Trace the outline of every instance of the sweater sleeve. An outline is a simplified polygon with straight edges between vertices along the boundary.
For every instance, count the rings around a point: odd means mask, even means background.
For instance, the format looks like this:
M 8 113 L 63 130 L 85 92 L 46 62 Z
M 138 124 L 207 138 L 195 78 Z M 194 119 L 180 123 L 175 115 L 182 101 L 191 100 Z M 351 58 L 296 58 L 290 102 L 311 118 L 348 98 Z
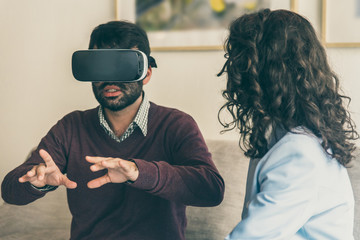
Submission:
M 165 128 L 165 138 L 164 143 L 167 147 L 169 151 L 169 161 L 148 161 L 140 159 L 133 159 L 137 165 L 139 170 L 139 177 L 132 185 L 133 187 L 144 190 L 154 195 L 173 201 L 182 203 L 186 205 L 199 206 L 215 206 L 221 203 L 224 193 L 224 182 L 213 162 L 202 135 L 196 123 L 189 115 L 183 114 L 179 114 L 170 121 Z
M 64 173 L 66 168 L 66 152 L 62 143 L 64 139 L 65 133 L 65 124 L 66 120 L 62 119 L 56 125 L 55 124 L 47 134 L 41 141 L 37 148 L 33 150 L 27 160 L 19 166 L 14 169 L 6 175 L 2 183 L 1 187 L 1 191 L 2 197 L 4 201 L 10 204 L 21 205 L 25 205 L 34 201 L 39 198 L 43 197 L 47 193 L 38 190 L 31 186 L 29 182 L 24 183 L 20 183 L 18 179 L 29 171 L 32 167 L 44 162 L 39 154 L 39 150 L 42 149 L 46 150 L 52 157 L 54 161 L 61 171 Z

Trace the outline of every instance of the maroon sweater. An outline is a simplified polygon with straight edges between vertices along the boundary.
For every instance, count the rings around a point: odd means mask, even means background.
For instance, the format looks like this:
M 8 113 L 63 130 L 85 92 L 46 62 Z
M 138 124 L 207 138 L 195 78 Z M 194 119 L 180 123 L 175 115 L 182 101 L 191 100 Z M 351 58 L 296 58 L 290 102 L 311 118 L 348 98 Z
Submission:
M 2 186 L 2 197 L 6 203 L 21 205 L 27 204 L 45 195 L 45 193 L 32 188 L 29 183 L 19 183 L 18 179 L 35 165 L 43 162 L 38 153 L 39 149 L 45 149 L 52 157 L 62 172 L 67 174 L 69 179 L 77 182 L 77 189 L 67 189 L 69 207 L 72 215 L 71 239 L 110 239 L 133 240 L 168 240 L 185 239 L 184 235 L 186 224 L 185 205 L 202 206 L 216 206 L 223 200 L 224 183 L 212 160 L 200 131 L 194 120 L 188 115 L 180 111 L 159 106 L 151 102 L 148 123 L 148 133 L 145 138 L 138 127 L 129 138 L 119 143 L 108 136 L 100 125 L 97 113 L 99 108 L 83 111 L 76 111 L 67 115 L 56 124 L 41 141 L 38 147 L 27 161 L 9 173 L 4 179 Z M 139 171 L 139 178 L 132 184 L 116 184 L 110 183 L 96 189 L 89 189 L 86 184 L 91 180 L 103 175 L 105 170 L 93 173 L 89 168 L 91 164 L 85 160 L 85 156 L 119 157 L 125 159 L 133 159 L 137 164 Z

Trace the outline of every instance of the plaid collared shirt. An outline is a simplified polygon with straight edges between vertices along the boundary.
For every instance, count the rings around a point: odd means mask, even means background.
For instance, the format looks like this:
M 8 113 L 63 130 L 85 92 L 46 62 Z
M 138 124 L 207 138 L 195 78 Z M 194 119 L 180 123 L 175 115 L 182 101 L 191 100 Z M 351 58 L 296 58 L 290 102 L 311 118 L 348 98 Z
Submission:
M 98 113 L 100 124 L 104 129 L 107 134 L 116 141 L 120 143 L 130 136 L 134 131 L 136 127 L 140 128 L 143 135 L 145 136 L 147 135 L 148 115 L 149 110 L 150 106 L 150 103 L 146 97 L 144 93 L 143 95 L 143 100 L 135 117 L 122 136 L 118 137 L 115 134 L 110 127 L 108 123 L 105 118 L 102 106 L 100 105 Z

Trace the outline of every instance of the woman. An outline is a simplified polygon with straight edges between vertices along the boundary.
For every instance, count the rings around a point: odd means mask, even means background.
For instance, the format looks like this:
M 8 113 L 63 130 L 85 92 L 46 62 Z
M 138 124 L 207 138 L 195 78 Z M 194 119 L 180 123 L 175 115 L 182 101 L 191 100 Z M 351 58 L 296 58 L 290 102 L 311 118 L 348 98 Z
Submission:
M 247 157 L 251 158 L 248 174 L 247 188 L 242 219 L 226 239 L 353 239 L 354 200 L 351 185 L 345 168 L 351 160 L 354 146 L 350 141 L 358 138 L 357 132 L 343 101 L 351 99 L 340 94 L 338 77 L 330 69 L 325 51 L 318 39 L 312 26 L 307 20 L 295 13 L 284 10 L 271 11 L 267 9 L 240 17 L 231 24 L 229 36 L 226 43 L 226 62 L 219 74 L 227 73 L 227 86 L 223 94 L 227 102 L 219 111 L 228 110 L 234 119 L 229 123 L 221 121 L 226 130 L 237 128 L 241 134 L 240 143 Z

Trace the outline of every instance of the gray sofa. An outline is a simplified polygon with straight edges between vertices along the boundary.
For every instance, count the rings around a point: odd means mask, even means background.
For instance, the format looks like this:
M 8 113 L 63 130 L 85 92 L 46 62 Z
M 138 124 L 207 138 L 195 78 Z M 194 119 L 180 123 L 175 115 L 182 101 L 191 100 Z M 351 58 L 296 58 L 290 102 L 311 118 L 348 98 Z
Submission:
M 225 180 L 226 186 L 225 197 L 223 202 L 220 206 L 208 208 L 202 208 L 188 207 L 187 213 L 188 219 L 188 225 L 186 236 L 188 240 L 220 240 L 224 238 L 238 222 L 240 218 L 243 202 L 248 162 L 238 147 L 237 142 L 233 141 L 207 141 L 210 151 L 212 152 L 214 161 Z M 0 240 L 30 240 L 35 239 L 40 240 L 44 239 L 63 240 L 69 238 L 70 224 L 71 217 L 67 206 L 65 189 L 61 186 L 58 190 L 48 193 L 45 197 L 25 206 L 14 206 L 0 202 Z M 360 240 L 360 155 L 359 153 L 353 167 L 348 169 L 353 186 L 356 202 L 354 232 L 355 240 Z

